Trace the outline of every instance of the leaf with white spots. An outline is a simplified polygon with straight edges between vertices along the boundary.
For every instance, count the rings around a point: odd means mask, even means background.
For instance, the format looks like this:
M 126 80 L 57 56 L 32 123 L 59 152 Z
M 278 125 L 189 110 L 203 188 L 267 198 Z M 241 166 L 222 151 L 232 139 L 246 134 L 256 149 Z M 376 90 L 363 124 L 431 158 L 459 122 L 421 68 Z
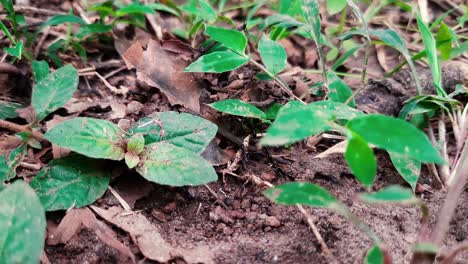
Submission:
M 18 180 L 0 192 L 0 263 L 10 263 L 33 264 L 38 264 L 43 247 L 46 224 L 45 214 L 41 204 L 35 193 L 27 184 L 22 181 Z
M 187 72 L 201 72 L 220 73 L 229 71 L 234 70 L 240 67 L 249 61 L 250 57 L 238 54 L 230 50 L 225 51 L 218 51 L 210 53 L 199 58 L 187 67 L 184 71 Z
M 253 105 L 242 101 L 237 99 L 227 99 L 225 100 L 216 102 L 209 105 L 211 107 L 221 112 L 233 115 L 245 117 L 255 118 L 262 119 L 266 119 L 266 115 L 264 112 Z

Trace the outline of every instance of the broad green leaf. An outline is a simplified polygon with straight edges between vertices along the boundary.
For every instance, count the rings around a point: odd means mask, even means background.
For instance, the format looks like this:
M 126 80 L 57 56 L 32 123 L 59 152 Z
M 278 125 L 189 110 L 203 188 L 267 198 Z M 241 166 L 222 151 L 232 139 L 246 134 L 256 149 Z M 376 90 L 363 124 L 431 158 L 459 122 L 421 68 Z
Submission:
M 221 112 L 233 115 L 244 117 L 256 118 L 261 119 L 266 119 L 266 116 L 264 112 L 253 105 L 245 102 L 238 99 L 228 99 L 220 101 L 210 104 L 209 106 Z
M 275 118 L 277 117 L 279 110 L 284 106 L 278 103 L 274 103 L 266 110 L 265 115 L 266 115 L 266 119 L 271 120 L 277 119 Z
M 4 50 L 10 55 L 18 59 L 19 60 L 21 60 L 23 52 L 24 46 L 23 42 L 19 41 L 15 43 L 13 47 L 5 48 Z
M 118 17 L 120 17 L 131 14 L 155 14 L 154 10 L 151 8 L 147 6 L 139 4 L 134 2 L 134 3 L 127 5 L 117 10 L 116 15 Z
M 228 50 L 229 51 L 219 51 L 208 54 L 201 57 L 187 67 L 184 71 L 187 72 L 199 72 L 220 73 L 229 71 L 234 70 L 240 67 L 249 61 L 250 57 L 243 56 L 236 53 L 232 51 Z
M 338 13 L 342 11 L 346 6 L 347 5 L 347 1 L 345 0 L 331 0 L 327 1 L 327 10 L 330 16 Z
M 83 117 L 77 117 L 60 123 L 52 128 L 45 134 L 45 138 L 51 142 L 61 147 L 69 149 L 73 151 L 92 158 L 99 158 L 115 160 L 122 160 L 124 157 L 123 141 L 122 137 L 123 131 L 116 125 L 109 121 Z
M 378 246 L 376 245 L 377 246 L 373 246 L 367 253 L 364 262 L 364 264 L 384 264 L 384 256 L 382 252 Z
M 416 204 L 420 202 L 418 198 L 414 196 L 414 195 L 411 189 L 404 188 L 398 185 L 393 185 L 384 188 L 378 192 L 368 193 L 360 193 L 358 197 L 361 200 L 368 203 L 381 204 L 393 203 L 408 204 Z
M 18 113 L 15 111 L 18 109 L 25 108 L 22 105 L 17 103 L 4 101 L 0 100 L 0 120 L 19 117 L 18 116 Z
M 446 96 L 446 94 L 442 87 L 441 70 L 440 64 L 438 60 L 436 42 L 432 33 L 426 24 L 423 22 L 421 17 L 417 14 L 417 22 L 425 48 L 427 57 L 429 61 L 429 65 L 431 69 L 434 84 L 436 88 L 438 96 Z
M 31 103 L 35 111 L 37 121 L 43 120 L 48 115 L 64 105 L 73 95 L 77 89 L 78 85 L 78 71 L 71 65 L 67 65 L 49 74 L 35 85 L 32 95 L 32 101 Z
M 141 134 L 136 134 L 129 139 L 127 143 L 127 152 L 130 152 L 138 155 L 144 151 L 145 141 L 144 136 Z
M 0 263 L 7 263 L 35 264 L 39 263 L 41 253 L 43 249 L 46 224 L 46 220 L 44 210 L 35 193 L 27 184 L 22 181 L 18 180 L 0 192 L 0 229 Z
M 53 160 L 40 171 L 30 183 L 31 187 L 35 190 L 43 206 L 46 211 L 66 210 L 73 207 L 78 208 L 91 204 L 104 194 L 109 185 L 111 176 L 109 168 L 105 160 L 100 160 L 92 159 L 79 155 L 72 155 L 58 159 Z
M 34 60 L 32 63 L 32 69 L 34 76 L 35 81 L 36 83 L 46 78 L 49 73 L 49 66 L 47 62 L 48 61 L 40 61 Z
M 83 25 L 81 26 L 76 34 L 76 37 L 81 39 L 88 36 L 95 34 L 104 33 L 109 32 L 112 28 L 114 26 L 99 23 L 95 23 L 93 24 L 89 24 Z
M 274 76 L 284 70 L 286 66 L 287 56 L 285 49 L 281 46 L 278 42 L 270 40 L 267 36 L 263 36 L 260 40 L 258 44 L 258 50 L 264 65 Z
M 219 27 L 211 26 L 206 26 L 205 33 L 207 35 L 212 39 L 219 42 L 228 48 L 239 54 L 243 55 L 247 44 L 247 39 L 245 35 L 241 32 L 237 30 L 228 29 Z
M 443 22 L 442 22 L 440 26 L 439 30 L 437 33 L 437 43 L 442 43 L 437 47 L 440 52 L 440 56 L 442 60 L 449 60 L 452 50 L 452 33 L 450 28 Z
M 400 119 L 378 114 L 373 114 L 355 118 L 347 123 L 347 127 L 352 131 L 358 134 L 368 142 L 378 147 L 397 154 L 407 156 L 422 162 L 435 163 L 444 163 L 444 161 L 438 152 L 430 142 L 424 133 L 412 125 Z
M 154 10 L 166 12 L 178 17 L 180 17 L 181 16 L 179 10 L 178 10 L 174 8 L 158 2 L 154 3 L 150 3 L 145 5 L 148 7 L 149 7 Z
M 308 24 L 311 28 L 311 34 L 313 39 L 316 43 L 316 44 L 320 43 L 320 32 L 321 26 L 320 22 L 319 7 L 317 0 L 302 0 L 302 7 L 305 18 Z
M 412 159 L 390 152 L 389 151 L 389 155 L 390 157 L 392 162 L 396 169 L 406 182 L 410 185 L 414 192 L 416 185 L 418 181 L 421 169 L 421 164 L 419 161 Z
M 345 158 L 351 170 L 358 180 L 367 187 L 370 188 L 374 181 L 377 171 L 377 163 L 374 154 L 372 150 L 369 146 L 367 142 L 358 135 L 351 133 L 352 134 L 348 139 L 348 144 L 345 153 Z
M 171 111 L 166 112 L 155 113 L 138 121 L 133 128 L 129 130 L 129 134 L 144 134 L 145 144 L 149 144 L 159 142 L 167 142 L 179 147 L 185 148 L 197 153 L 201 153 L 215 136 L 217 131 L 217 126 L 209 121 L 200 117 L 185 113 L 179 113 Z
M 286 205 L 294 205 L 299 204 L 322 208 L 334 208 L 337 206 L 338 202 L 335 197 L 331 194 L 325 189 L 317 185 L 311 183 L 303 182 L 291 182 L 283 184 L 270 188 L 263 192 L 267 198 L 276 203 Z
M 344 103 L 352 96 L 352 91 L 346 83 L 334 73 L 332 72 L 327 72 L 327 76 L 329 83 L 329 91 L 328 96 L 330 100 L 335 102 Z M 349 106 L 354 107 L 355 106 L 354 99 L 350 102 Z
M 267 131 L 265 137 L 261 140 L 260 145 L 276 146 L 293 143 L 313 135 L 332 129 L 332 121 L 336 119 L 341 120 L 349 120 L 364 114 L 344 104 L 330 101 L 321 101 L 305 105 L 301 105 L 296 102 L 291 102 L 283 107 L 279 112 L 275 121 Z
M 159 142 L 148 145 L 146 150 L 141 156 L 141 160 L 140 164 L 136 169 L 142 176 L 148 180 L 161 184 L 173 186 L 193 186 L 205 184 L 217 180 L 217 175 L 212 166 L 204 159 L 193 152 L 184 148 L 181 148 L 167 142 Z

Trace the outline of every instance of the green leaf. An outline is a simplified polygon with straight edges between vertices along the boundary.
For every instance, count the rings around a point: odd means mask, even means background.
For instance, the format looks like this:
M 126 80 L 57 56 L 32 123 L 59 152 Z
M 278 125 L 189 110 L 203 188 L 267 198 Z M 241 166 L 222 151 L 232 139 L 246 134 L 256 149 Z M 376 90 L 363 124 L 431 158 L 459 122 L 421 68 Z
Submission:
M 232 51 L 228 50 L 229 51 L 219 51 L 208 54 L 201 57 L 187 67 L 184 71 L 187 72 L 197 72 L 220 73 L 225 72 L 237 69 L 249 61 L 251 57 L 246 57 L 238 54 Z
M 41 253 L 43 249 L 46 225 L 46 222 L 44 210 L 35 193 L 27 184 L 22 181 L 16 181 L 4 190 L 0 192 L 0 221 L 0 259 L 2 263 L 11 263 L 34 264 L 39 263 Z
M 317 44 L 320 43 L 320 31 L 321 27 L 320 23 L 319 6 L 317 2 L 317 0 L 302 0 L 302 7 L 304 15 L 308 24 L 311 28 L 311 34 L 313 39 Z
M 212 166 L 204 159 L 193 152 L 184 148 L 178 147 L 167 142 L 159 142 L 148 145 L 146 150 L 143 152 L 140 165 L 137 167 L 137 171 L 144 177 L 149 180 L 156 183 L 173 186 L 194 186 L 208 183 L 217 180 L 217 175 Z
M 24 47 L 23 42 L 19 41 L 15 43 L 13 47 L 5 48 L 4 50 L 10 55 L 18 59 L 19 60 L 21 60 Z
M 245 102 L 238 99 L 228 99 L 220 101 L 210 104 L 209 106 L 221 112 L 233 115 L 244 117 L 256 118 L 261 119 L 266 119 L 266 116 L 264 112 L 253 105 Z
M 378 114 L 373 114 L 355 118 L 347 123 L 347 127 L 354 132 L 358 134 L 368 142 L 378 147 L 397 154 L 404 155 L 419 161 L 424 162 L 444 163 L 444 161 L 438 152 L 430 142 L 423 132 L 412 125 L 400 119 Z
M 17 176 L 16 175 L 16 169 L 23 160 L 26 154 L 27 150 L 26 146 L 25 144 L 21 144 L 21 145 L 12 150 L 8 153 L 7 158 L 3 157 L 1 161 L 2 165 L 1 167 L 0 165 L 0 174 L 3 179 L 3 181 L 7 181 L 12 179 Z
M 412 159 L 390 152 L 389 151 L 389 155 L 390 157 L 392 162 L 396 169 L 406 182 L 410 185 L 413 190 L 414 192 L 417 184 L 421 169 L 421 164 L 419 161 Z
M 0 120 L 19 117 L 18 116 L 18 113 L 15 111 L 18 109 L 25 108 L 22 105 L 17 103 L 4 101 L 0 100 Z
M 109 32 L 112 28 L 114 26 L 99 23 L 95 23 L 93 24 L 89 24 L 83 25 L 81 26 L 76 34 L 76 37 L 80 39 L 84 38 L 90 35 L 96 34 Z
M 327 10 L 330 16 L 338 13 L 342 11 L 346 6 L 347 5 L 347 1 L 345 0 L 331 0 L 327 1 Z
M 78 208 L 91 204 L 104 194 L 109 184 L 111 176 L 109 166 L 105 160 L 100 160 L 92 159 L 79 155 L 72 155 L 58 159 L 53 160 L 42 169 L 30 183 L 31 187 L 35 190 L 45 210 L 48 211 L 65 210 L 73 207 Z
M 440 65 L 438 60 L 436 42 L 430 30 L 427 25 L 423 22 L 421 17 L 418 15 L 416 16 L 418 25 L 425 48 L 426 54 L 429 61 L 429 65 L 431 69 L 434 84 L 436 88 L 438 96 L 447 96 L 442 86 L 441 71 Z
M 197 12 L 199 17 L 203 19 L 204 21 L 208 21 L 209 23 L 213 23 L 216 21 L 217 17 L 216 10 L 212 7 L 208 1 L 203 0 L 199 0 L 199 3 L 200 7 Z
M 47 62 L 48 61 L 40 61 L 34 60 L 32 63 L 32 69 L 34 76 L 35 81 L 36 83 L 46 78 L 49 73 L 49 66 Z
M 438 47 L 439 52 L 440 50 L 440 55 L 442 60 L 449 60 L 452 50 L 452 33 L 450 28 L 443 22 L 442 22 L 440 26 L 439 30 L 437 34 L 437 43 L 441 43 Z
M 61 147 L 66 148 L 86 156 L 93 158 L 99 158 L 115 160 L 122 160 L 124 157 L 123 142 L 122 135 L 124 132 L 116 125 L 109 121 L 83 117 L 77 117 L 60 123 L 52 128 L 45 134 L 45 138 L 51 142 Z
M 62 24 L 67 23 L 71 23 L 86 24 L 86 22 L 82 19 L 79 17 L 72 15 L 56 15 L 54 16 L 43 23 L 39 28 L 37 32 L 39 32 L 43 29 L 48 26 L 53 26 Z
M 265 111 L 266 119 L 271 120 L 272 120 L 276 119 L 277 115 L 279 111 L 279 110 L 284 106 L 278 103 L 274 103 Z
M 159 142 L 167 142 L 179 147 L 185 148 L 197 153 L 201 153 L 215 136 L 217 131 L 217 126 L 208 120 L 189 114 L 170 111 L 166 112 L 155 113 L 138 121 L 133 128 L 129 130 L 129 134 L 144 134 L 145 144 L 149 144 Z
M 327 77 L 329 81 L 329 91 L 328 96 L 330 100 L 335 102 L 344 103 L 352 96 L 352 91 L 348 85 L 340 78 L 334 73 L 332 72 L 327 72 Z M 348 104 L 352 107 L 356 106 L 355 105 L 354 99 Z
M 331 122 L 336 119 L 341 120 L 349 120 L 364 114 L 344 104 L 330 101 L 321 101 L 305 105 L 298 104 L 298 102 L 293 101 L 284 106 L 279 112 L 275 122 L 271 125 L 266 134 L 260 143 L 261 145 L 272 146 L 276 146 L 293 143 L 295 142 L 331 129 L 332 127 Z
M 140 162 L 140 159 L 138 155 L 136 154 L 131 152 L 127 152 L 125 155 L 125 162 L 128 167 L 128 168 L 132 169 L 136 167 Z
M 290 182 L 288 183 L 282 184 L 272 188 L 267 189 L 264 194 L 267 198 L 276 203 L 286 205 L 294 205 L 299 204 L 306 205 L 314 207 L 323 208 L 331 208 L 333 209 L 337 206 L 338 202 L 335 197 L 331 194 L 325 189 L 317 185 L 311 183 L 303 182 Z
M 368 203 L 379 204 L 397 203 L 402 204 L 416 204 L 421 201 L 416 197 L 414 195 L 411 189 L 404 188 L 398 185 L 392 185 L 387 187 L 386 187 L 381 190 L 377 192 L 369 193 L 362 193 L 357 196 L 360 200 Z
M 228 48 L 241 55 L 245 54 L 245 50 L 247 43 L 247 39 L 245 35 L 241 32 L 237 30 L 228 29 L 219 27 L 210 26 L 206 26 L 205 33 L 207 35 L 212 39 L 219 42 Z
M 120 17 L 131 14 L 155 14 L 154 10 L 148 6 L 142 5 L 139 3 L 133 3 L 123 7 L 118 10 L 117 9 L 116 16 L 119 17 Z
M 281 46 L 278 42 L 270 40 L 267 36 L 263 36 L 260 40 L 258 44 L 258 50 L 264 65 L 274 76 L 284 70 L 286 66 L 287 56 L 285 49 Z
M 130 152 L 135 154 L 139 154 L 143 152 L 144 151 L 145 141 L 144 136 L 141 134 L 136 134 L 129 139 L 127 143 L 127 152 Z
M 373 246 L 367 253 L 364 262 L 364 264 L 384 264 L 384 256 L 382 252 L 378 246 L 376 245 L 377 246 Z
M 78 71 L 71 65 L 67 65 L 49 74 L 35 85 L 32 95 L 32 105 L 35 111 L 37 121 L 43 120 L 48 115 L 64 105 L 73 95 L 77 89 L 78 83 Z
M 351 170 L 358 180 L 368 188 L 372 187 L 377 171 L 377 163 L 373 151 L 369 146 L 367 142 L 358 135 L 351 133 L 352 135 L 348 138 L 348 142 L 347 147 L 345 153 L 345 158 Z

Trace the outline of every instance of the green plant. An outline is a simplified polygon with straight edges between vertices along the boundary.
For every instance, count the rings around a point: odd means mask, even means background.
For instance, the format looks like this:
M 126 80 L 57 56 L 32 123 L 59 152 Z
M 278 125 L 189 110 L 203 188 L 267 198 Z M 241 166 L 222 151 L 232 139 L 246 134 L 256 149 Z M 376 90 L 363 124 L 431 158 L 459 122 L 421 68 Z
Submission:
M 2 0 L 0 2 L 5 10 L 8 12 L 7 18 L 11 25 L 11 30 L 7 28 L 7 26 L 0 20 L 0 29 L 10 41 L 10 47 L 4 48 L 4 51 L 16 59 L 21 60 L 23 53 L 24 47 L 24 43 L 20 40 L 19 36 L 19 32 L 18 28 L 20 24 L 24 24 L 25 20 L 24 16 L 17 14 L 14 9 L 12 0 Z

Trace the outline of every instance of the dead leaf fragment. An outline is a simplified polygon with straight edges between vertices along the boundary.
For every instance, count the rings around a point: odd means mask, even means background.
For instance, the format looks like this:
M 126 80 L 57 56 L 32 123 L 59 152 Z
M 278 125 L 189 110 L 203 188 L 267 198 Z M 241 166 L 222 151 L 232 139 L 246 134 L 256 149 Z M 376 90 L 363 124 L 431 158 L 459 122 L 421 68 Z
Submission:
M 190 63 L 183 58 L 187 56 L 180 55 L 176 53 L 167 51 L 162 48 L 158 42 L 150 39 L 146 51 L 142 51 L 143 49 L 138 42 L 134 43 L 122 56 L 129 67 L 135 67 L 137 70 L 137 78 L 144 81 L 149 85 L 157 88 L 166 95 L 171 105 L 180 104 L 198 113 L 200 112 L 200 105 L 199 100 L 201 93 L 201 88 L 194 78 L 192 74 L 183 72 L 186 66 Z
M 200 263 L 209 264 L 214 263 L 212 251 L 207 247 L 203 246 L 190 249 L 186 249 L 174 247 L 167 242 L 161 235 L 159 231 L 145 216 L 138 212 L 127 213 L 129 211 L 124 211 L 121 207 L 115 206 L 106 210 L 95 206 L 91 206 L 91 209 L 107 221 L 113 224 L 123 230 L 129 233 L 133 240 L 139 247 L 143 255 L 148 258 L 160 262 L 166 262 L 177 257 L 181 257 L 188 263 Z

